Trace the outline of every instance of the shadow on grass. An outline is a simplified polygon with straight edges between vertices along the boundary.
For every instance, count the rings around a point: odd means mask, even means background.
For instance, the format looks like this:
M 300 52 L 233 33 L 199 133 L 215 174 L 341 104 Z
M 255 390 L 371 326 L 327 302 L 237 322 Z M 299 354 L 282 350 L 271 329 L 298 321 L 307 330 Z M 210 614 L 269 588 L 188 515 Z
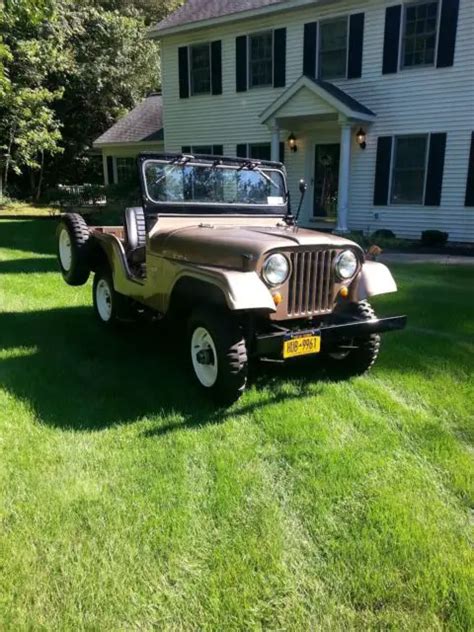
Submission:
M 42 220 L 25 220 L 11 221 L 2 219 L 0 222 L 0 248 L 45 254 L 55 255 L 56 251 L 56 239 L 55 235 L 57 223 L 57 220 L 46 221 Z
M 5 261 L 0 261 L 0 275 L 5 274 L 24 274 L 39 273 L 58 272 L 58 266 L 56 258 L 48 257 L 43 258 L 10 259 Z
M 144 323 L 138 326 L 109 331 L 102 328 L 94 319 L 91 308 L 65 308 L 46 311 L 0 314 L 0 383 L 16 397 L 32 407 L 41 423 L 70 430 L 99 430 L 118 424 L 132 423 L 138 419 L 158 415 L 165 418 L 163 424 L 146 432 L 147 436 L 160 436 L 178 430 L 222 423 L 228 418 L 251 413 L 259 408 L 293 398 L 322 394 L 326 388 L 326 377 L 316 362 L 298 362 L 293 365 L 253 364 L 251 372 L 251 383 L 258 387 L 265 387 L 265 394 L 256 402 L 254 398 L 244 398 L 229 410 L 217 409 L 200 391 L 185 368 L 186 358 L 179 330 L 172 331 L 159 325 Z M 456 365 L 457 357 L 454 352 L 449 358 L 449 342 L 426 349 L 426 353 L 408 353 L 415 333 L 394 341 L 382 356 L 384 370 L 418 373 L 426 379 L 439 363 Z M 290 380 L 292 384 L 291 394 L 285 386 Z
M 124 327 L 115 331 L 104 330 L 94 319 L 90 308 L 65 308 L 46 311 L 0 314 L 0 383 L 16 397 L 21 399 L 33 408 L 40 422 L 56 427 L 75 430 L 99 430 L 118 424 L 131 423 L 140 418 L 158 415 L 177 419 L 149 431 L 150 436 L 164 435 L 175 430 L 225 422 L 228 416 L 245 414 L 261 406 L 287 399 L 292 396 L 282 392 L 278 368 L 264 367 L 255 382 L 271 384 L 274 392 L 257 403 L 246 404 L 244 399 L 228 411 L 215 407 L 193 383 L 191 375 L 185 368 L 186 356 L 179 338 L 180 333 L 155 324 L 143 324 L 138 327 Z M 314 381 L 314 370 L 310 379 L 308 375 L 292 376 L 302 381 L 295 397 L 300 397 Z M 280 376 L 290 379 L 290 372 Z

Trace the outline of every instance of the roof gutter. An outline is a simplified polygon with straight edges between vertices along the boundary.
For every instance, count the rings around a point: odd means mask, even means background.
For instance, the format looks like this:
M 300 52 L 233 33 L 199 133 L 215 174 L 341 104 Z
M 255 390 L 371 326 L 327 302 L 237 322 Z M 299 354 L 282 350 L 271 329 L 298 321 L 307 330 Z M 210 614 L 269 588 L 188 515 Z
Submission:
M 282 0 L 280 3 L 246 11 L 241 11 L 225 15 L 204 20 L 200 20 L 174 26 L 159 28 L 159 25 L 149 29 L 146 36 L 149 39 L 157 39 L 194 30 L 207 28 L 242 20 L 254 18 L 265 15 L 281 13 L 290 10 L 304 8 L 308 6 L 331 4 L 334 4 L 334 0 Z

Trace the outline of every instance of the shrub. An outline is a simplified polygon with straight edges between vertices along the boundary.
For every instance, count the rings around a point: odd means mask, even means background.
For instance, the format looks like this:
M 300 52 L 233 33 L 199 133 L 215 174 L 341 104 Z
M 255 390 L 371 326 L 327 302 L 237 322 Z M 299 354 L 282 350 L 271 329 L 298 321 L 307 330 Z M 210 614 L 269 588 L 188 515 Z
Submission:
M 449 238 L 449 234 L 448 233 L 436 230 L 428 230 L 422 232 L 421 238 L 421 242 L 423 246 L 436 247 L 445 246 Z
M 396 235 L 391 230 L 387 229 L 377 229 L 371 236 L 371 241 L 376 243 L 378 240 L 383 239 L 396 239 Z

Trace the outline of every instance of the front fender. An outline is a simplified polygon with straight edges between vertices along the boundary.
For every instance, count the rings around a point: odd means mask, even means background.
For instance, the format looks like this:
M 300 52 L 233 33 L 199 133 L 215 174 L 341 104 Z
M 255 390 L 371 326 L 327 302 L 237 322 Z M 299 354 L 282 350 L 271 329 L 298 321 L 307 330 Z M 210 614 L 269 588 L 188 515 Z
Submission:
M 275 313 L 276 309 L 271 293 L 266 285 L 265 285 L 256 272 L 242 272 L 202 266 L 196 267 L 189 266 L 187 269 L 183 270 L 177 279 L 175 285 L 182 279 L 188 277 L 204 282 L 208 283 L 220 289 L 224 296 L 228 307 L 232 310 L 251 310 L 264 309 Z
M 396 292 L 397 290 L 397 285 L 389 269 L 383 264 L 371 261 L 366 261 L 362 267 L 362 269 L 353 285 L 352 298 L 356 303 L 372 296 Z

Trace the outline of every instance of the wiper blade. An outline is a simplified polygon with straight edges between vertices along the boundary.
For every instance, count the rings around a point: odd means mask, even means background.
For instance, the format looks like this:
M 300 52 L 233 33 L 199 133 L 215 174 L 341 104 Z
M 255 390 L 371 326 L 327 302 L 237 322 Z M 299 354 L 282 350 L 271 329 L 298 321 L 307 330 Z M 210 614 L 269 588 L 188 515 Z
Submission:
M 159 185 L 169 175 L 170 171 L 173 171 L 179 167 L 183 167 L 189 162 L 195 158 L 190 155 L 182 155 L 176 157 L 171 160 L 167 161 L 167 165 L 171 166 L 171 169 L 164 173 L 159 179 L 154 182 L 155 186 Z
M 256 166 L 254 170 L 258 172 L 263 177 L 272 185 L 277 189 L 280 191 L 280 186 L 272 180 L 270 176 L 263 171 L 262 170 L 261 168 L 257 167 Z

